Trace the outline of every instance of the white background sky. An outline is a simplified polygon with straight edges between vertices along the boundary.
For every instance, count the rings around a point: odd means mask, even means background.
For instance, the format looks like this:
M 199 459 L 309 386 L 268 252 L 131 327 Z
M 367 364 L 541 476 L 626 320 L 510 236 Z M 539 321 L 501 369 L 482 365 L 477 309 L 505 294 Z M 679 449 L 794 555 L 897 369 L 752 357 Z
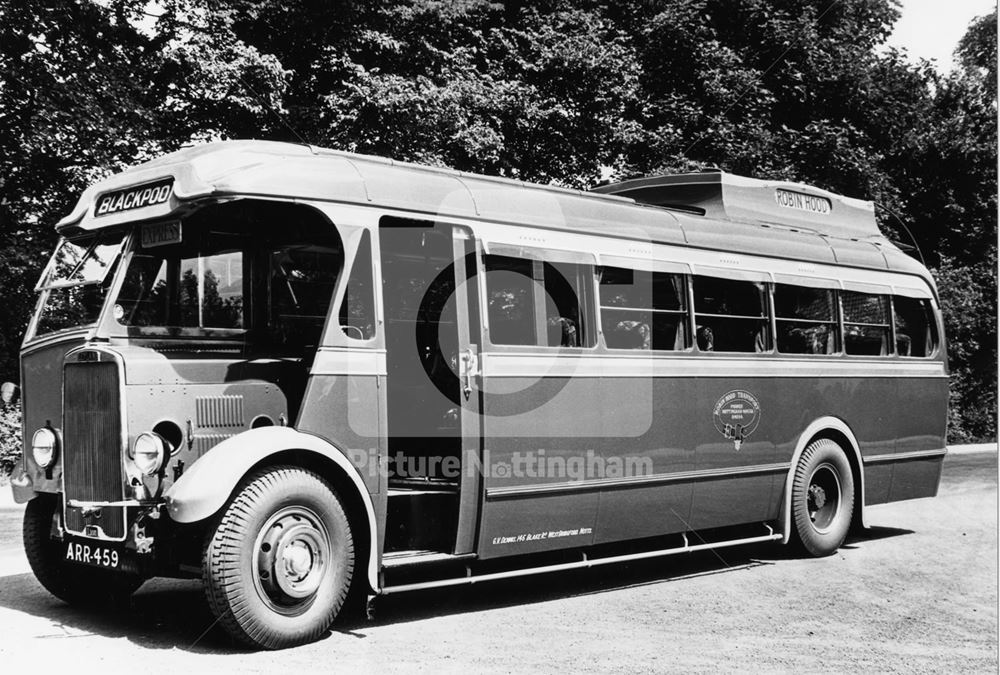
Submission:
M 894 32 L 888 41 L 889 45 L 906 50 L 913 61 L 922 58 L 935 61 L 939 71 L 946 72 L 951 70 L 954 64 L 953 53 L 973 18 L 990 13 L 997 5 L 996 0 L 901 0 L 901 18 L 897 21 Z

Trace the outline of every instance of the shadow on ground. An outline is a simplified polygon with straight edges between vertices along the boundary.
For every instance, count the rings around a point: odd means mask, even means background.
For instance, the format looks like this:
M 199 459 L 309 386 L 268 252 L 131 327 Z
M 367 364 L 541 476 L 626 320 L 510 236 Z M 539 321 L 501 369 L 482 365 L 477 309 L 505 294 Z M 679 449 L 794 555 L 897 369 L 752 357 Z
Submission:
M 333 632 L 364 639 L 369 628 L 426 619 L 437 616 L 470 613 L 614 591 L 644 585 L 679 582 L 692 577 L 732 573 L 799 557 L 794 548 L 760 544 L 598 567 L 592 569 L 540 575 L 468 586 L 412 592 L 378 599 L 373 622 L 357 616 L 339 619 Z M 51 633 L 39 637 L 70 637 L 83 634 L 96 634 L 107 637 L 123 637 L 145 649 L 177 649 L 199 653 L 242 651 L 215 624 L 205 604 L 199 581 L 157 579 L 146 583 L 124 607 L 91 609 L 72 607 L 46 593 L 30 573 L 0 577 L 0 606 L 52 621 Z M 874 527 L 850 536 L 843 548 L 849 551 L 864 543 L 913 533 L 908 530 L 885 527 Z

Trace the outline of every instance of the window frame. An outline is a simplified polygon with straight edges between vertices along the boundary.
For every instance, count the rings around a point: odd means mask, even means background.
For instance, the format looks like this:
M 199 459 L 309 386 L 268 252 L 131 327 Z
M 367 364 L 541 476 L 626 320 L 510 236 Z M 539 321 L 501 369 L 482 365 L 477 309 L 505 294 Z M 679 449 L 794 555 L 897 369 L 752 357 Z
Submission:
M 650 265 L 648 270 L 638 266 L 621 266 L 629 263 L 628 259 L 622 258 L 606 259 L 602 257 L 601 264 L 594 267 L 595 297 L 595 313 L 599 322 L 598 331 L 602 348 L 617 353 L 655 353 L 659 354 L 692 353 L 694 344 L 692 322 L 690 273 L 672 268 L 658 269 L 656 265 Z M 649 273 L 651 288 L 653 284 L 653 274 L 664 274 L 680 279 L 681 283 L 680 296 L 682 307 L 676 310 L 624 306 L 604 305 L 601 299 L 601 275 L 606 268 L 630 271 L 633 275 L 637 273 Z M 683 317 L 678 323 L 683 329 L 684 346 L 679 349 L 656 349 L 652 344 L 651 338 L 649 350 L 642 348 L 616 347 L 608 345 L 604 316 L 605 310 L 644 313 L 649 313 L 651 321 L 657 314 Z
M 497 351 L 518 351 L 526 349 L 553 351 L 571 350 L 577 352 L 596 351 L 601 344 L 599 323 L 595 315 L 596 298 L 594 285 L 597 265 L 596 257 L 591 254 L 557 249 L 543 249 L 483 241 L 477 252 L 478 275 L 482 279 L 480 304 L 484 346 Z M 532 303 L 534 342 L 527 344 L 498 343 L 493 341 L 493 328 L 490 321 L 489 297 L 490 291 L 487 264 L 490 256 L 531 262 Z M 553 265 L 574 265 L 583 269 L 578 287 L 578 306 L 584 341 L 580 346 L 548 345 L 547 309 L 544 268 L 546 264 Z M 574 280 L 566 279 L 572 284 Z
M 697 354 L 711 355 L 716 354 L 730 358 L 734 355 L 774 355 L 776 351 L 776 342 L 774 330 L 773 283 L 769 273 L 745 270 L 731 270 L 698 266 L 693 268 L 688 282 L 691 323 L 692 347 Z M 759 316 L 698 312 L 695 302 L 695 277 L 700 277 L 730 281 L 758 284 L 763 285 L 761 298 L 762 312 Z M 738 351 L 704 350 L 697 345 L 697 333 L 698 317 L 759 321 L 764 331 L 764 350 Z
M 909 295 L 899 292 L 900 289 L 894 288 L 894 292 L 890 296 L 890 320 L 892 327 L 893 335 L 892 335 L 894 355 L 899 358 L 923 361 L 938 357 L 941 341 L 937 319 L 938 313 L 931 298 L 923 295 Z M 929 310 L 928 320 L 926 326 L 929 330 L 931 343 L 927 352 L 924 356 L 903 355 L 898 352 L 896 321 L 896 301 L 897 297 L 904 297 L 919 302 L 926 302 Z
M 774 353 L 784 357 L 835 358 L 845 354 L 843 338 L 844 338 L 840 307 L 840 290 L 832 281 L 828 284 L 821 283 L 822 279 L 808 284 L 794 283 L 794 278 L 781 277 L 774 280 L 770 285 L 770 295 L 773 348 Z M 779 285 L 810 289 L 817 289 L 830 293 L 830 306 L 832 317 L 829 321 L 782 317 L 777 316 L 777 304 L 775 298 Z M 780 321 L 791 323 L 802 323 L 832 326 L 832 334 L 834 341 L 834 351 L 829 353 L 806 353 L 784 352 L 779 349 L 778 342 L 778 325 Z
M 841 337 L 844 356 L 850 358 L 868 358 L 885 359 L 897 356 L 895 341 L 896 337 L 892 311 L 892 290 L 886 287 L 872 285 L 852 284 L 846 286 L 838 294 L 838 299 Z M 885 303 L 888 323 L 884 324 L 851 321 L 847 321 L 846 313 L 844 307 L 845 293 L 851 293 L 887 299 Z M 886 352 L 882 354 L 853 354 L 848 351 L 847 330 L 848 326 L 858 326 L 868 328 L 877 328 L 888 329 Z

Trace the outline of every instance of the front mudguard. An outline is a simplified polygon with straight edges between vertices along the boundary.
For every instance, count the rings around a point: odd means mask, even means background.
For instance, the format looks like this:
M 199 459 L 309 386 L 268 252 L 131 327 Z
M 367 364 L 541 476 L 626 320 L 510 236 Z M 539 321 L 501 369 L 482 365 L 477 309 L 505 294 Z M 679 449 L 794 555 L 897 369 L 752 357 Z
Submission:
M 14 501 L 19 504 L 27 503 L 36 497 L 38 493 L 34 488 L 33 482 L 29 474 L 22 470 L 12 477 L 10 481 Z
M 287 427 L 272 426 L 248 430 L 225 440 L 197 459 L 168 490 L 164 496 L 166 512 L 170 519 L 181 524 L 195 523 L 207 519 L 224 507 L 240 482 L 253 468 L 277 453 L 292 451 L 312 453 L 333 463 L 356 492 L 355 496 L 364 504 L 369 537 L 368 581 L 373 593 L 378 591 L 377 523 L 372 498 L 359 472 L 342 451 L 322 438 Z

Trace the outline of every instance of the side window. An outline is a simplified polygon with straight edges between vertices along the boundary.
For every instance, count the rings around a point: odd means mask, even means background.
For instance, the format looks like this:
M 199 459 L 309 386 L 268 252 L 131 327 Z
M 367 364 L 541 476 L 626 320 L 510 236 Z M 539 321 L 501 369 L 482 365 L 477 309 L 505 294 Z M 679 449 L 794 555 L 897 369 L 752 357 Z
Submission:
M 694 276 L 693 281 L 696 339 L 700 351 L 735 352 L 762 352 L 768 350 L 767 323 L 765 285 L 761 283 L 701 276 Z
M 778 352 L 790 354 L 832 354 L 837 351 L 836 344 L 837 326 L 833 291 L 828 289 L 805 287 L 776 283 L 774 291 L 774 301 L 777 333 L 776 340 Z
M 330 303 L 335 285 L 343 263 L 343 255 L 339 250 L 322 247 L 301 245 L 272 249 L 269 258 L 269 271 L 268 326 L 272 339 L 281 344 L 291 347 L 308 347 L 317 345 Z
M 858 292 L 846 291 L 841 294 L 844 318 L 845 351 L 851 355 L 884 356 L 890 354 L 890 333 L 888 296 L 867 294 Z
M 352 339 L 367 340 L 375 336 L 373 266 L 370 234 L 366 230 L 362 236 L 351 271 L 344 297 L 339 312 L 339 321 L 342 331 Z
M 896 335 L 896 353 L 901 356 L 916 357 L 926 357 L 931 355 L 936 347 L 936 334 L 934 317 L 929 300 L 898 296 L 893 296 L 893 312 Z
M 673 351 L 685 349 L 688 343 L 686 335 L 686 289 L 683 275 L 643 271 L 614 267 L 603 267 L 600 271 L 600 310 L 605 343 L 609 349 L 636 349 Z
M 590 267 L 576 264 L 560 263 L 543 263 L 542 268 L 544 284 L 546 311 L 545 310 L 546 345 L 551 346 L 576 347 L 593 346 L 595 342 L 593 332 L 587 324 L 588 291 L 592 286 L 592 272 Z
M 488 255 L 485 259 L 487 301 L 487 309 L 491 343 L 503 345 L 537 345 L 536 337 L 533 268 L 533 261 L 503 256 Z
M 593 346 L 596 338 L 588 320 L 589 292 L 592 282 L 592 272 L 590 266 L 567 263 L 554 263 L 497 255 L 487 255 L 485 259 L 486 276 L 487 310 L 491 343 L 501 345 L 524 345 L 576 347 Z

